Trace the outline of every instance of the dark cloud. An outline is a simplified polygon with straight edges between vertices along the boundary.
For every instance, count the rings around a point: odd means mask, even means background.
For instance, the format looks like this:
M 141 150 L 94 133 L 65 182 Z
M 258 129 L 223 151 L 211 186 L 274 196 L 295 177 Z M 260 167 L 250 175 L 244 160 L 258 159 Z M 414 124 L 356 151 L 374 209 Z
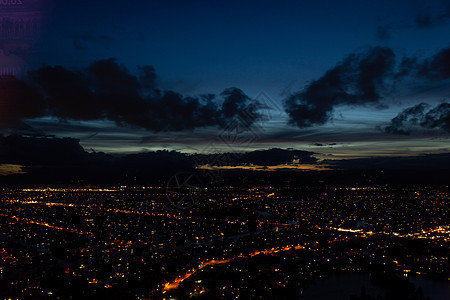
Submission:
M 311 145 L 319 147 L 332 146 L 334 146 L 338 144 L 336 143 L 330 143 L 326 144 L 322 143 L 315 143 L 311 144 Z
M 396 117 L 391 120 L 391 125 L 385 127 L 385 133 L 400 134 L 406 135 L 410 134 L 413 129 L 413 127 L 420 123 L 421 119 L 423 118 L 424 112 L 429 106 L 429 105 L 425 103 L 421 103 L 415 106 L 405 109 L 396 116 Z
M 411 57 L 403 57 L 398 66 L 394 78 L 397 84 L 403 80 L 407 79 L 414 83 L 414 87 L 411 88 L 417 93 L 421 93 L 423 92 L 429 94 L 430 90 L 440 89 L 444 91 L 448 91 L 448 85 L 450 77 L 450 46 L 449 48 L 445 48 L 437 52 L 433 55 L 427 58 Z
M 175 151 L 158 151 L 117 156 L 96 152 L 88 153 L 80 144 L 78 139 L 71 138 L 41 137 L 27 137 L 16 135 L 0 136 L 0 164 L 18 164 L 35 167 L 56 166 L 75 166 L 80 167 L 113 165 L 128 169 L 146 169 L 158 164 L 172 160 L 172 165 L 182 161 L 189 160 L 190 164 L 184 162 L 180 165 L 189 165 L 194 168 L 194 156 L 206 157 L 209 154 L 196 154 L 193 156 Z M 288 163 L 298 160 L 302 163 L 309 164 L 318 162 L 313 152 L 299 150 L 274 148 L 272 149 L 255 151 L 243 153 L 223 153 L 220 155 L 233 154 L 239 157 L 236 163 L 264 165 L 269 166 Z M 149 172 L 153 171 L 149 168 Z M 157 169 L 155 171 L 161 171 Z
M 442 1 L 440 6 L 433 8 L 425 4 L 426 2 L 422 4 L 414 20 L 414 25 L 418 28 L 430 28 L 434 26 L 440 25 L 446 22 L 450 19 L 450 3 L 447 1 Z
M 412 75 L 417 75 L 417 72 L 419 68 L 419 63 L 418 58 L 414 57 L 404 57 L 399 64 L 395 78 L 397 79 L 401 79 L 404 77 Z
M 435 1 L 432 3 L 429 1 L 416 1 L 415 6 L 416 13 L 410 21 L 406 23 L 392 22 L 389 24 L 381 25 L 377 27 L 375 34 L 376 39 L 381 42 L 387 42 L 391 37 L 393 31 L 417 29 L 428 29 L 442 25 L 450 20 L 450 3 L 446 0 L 442 1 Z
M 412 107 L 405 109 L 392 119 L 390 125 L 385 128 L 385 132 L 393 134 L 402 134 L 406 135 L 412 133 L 416 128 L 441 129 L 450 132 L 450 104 L 445 102 L 440 104 L 433 108 L 429 105 L 425 103 L 421 103 Z
M 99 152 L 87 152 L 79 143 L 79 139 L 69 138 L 40 138 L 11 135 L 12 136 L 0 136 L 0 164 L 17 164 L 22 166 L 27 173 L 26 178 L 30 178 L 30 182 L 68 182 L 72 180 L 93 180 L 93 182 L 118 182 L 126 178 L 133 178 L 137 176 L 144 181 L 150 178 L 168 177 L 179 171 L 186 170 L 193 170 L 194 166 L 193 162 L 188 155 L 173 151 L 159 151 L 119 156 L 115 156 Z
M 371 104 L 378 108 L 386 108 L 387 104 L 381 102 L 388 95 L 394 91 L 397 85 L 407 78 L 414 82 L 421 83 L 414 86 L 413 89 L 425 91 L 431 88 L 436 88 L 437 84 L 445 84 L 450 77 L 450 48 L 443 49 L 427 59 L 420 59 L 416 57 L 403 57 L 399 63 L 395 64 L 395 56 L 391 48 L 381 47 L 375 47 L 364 53 L 348 55 L 343 61 L 327 71 L 322 77 L 312 82 L 301 91 L 288 96 L 284 102 L 285 109 L 289 116 L 289 123 L 302 128 L 325 124 L 332 119 L 332 115 L 335 107 L 341 105 L 364 105 Z M 408 131 L 401 128 L 414 121 L 414 109 L 410 109 L 392 120 L 393 124 L 387 128 L 387 132 L 399 134 L 408 134 Z
M 325 123 L 331 119 L 334 106 L 343 104 L 350 105 L 355 105 L 376 104 L 381 98 L 381 93 L 385 86 L 385 78 L 394 72 L 394 59 L 395 55 L 391 49 L 383 47 L 375 47 L 364 53 L 360 54 L 352 54 L 343 59 L 345 60 L 326 72 L 322 77 L 308 85 L 304 90 L 288 97 L 284 103 L 286 111 L 290 118 L 290 123 L 302 128 Z
M 221 95 L 224 100 L 221 109 L 221 113 L 223 116 L 225 121 L 235 118 L 237 116 L 240 121 L 242 127 L 249 127 L 257 120 L 263 117 L 258 111 L 263 106 L 257 101 L 253 101 L 239 89 L 235 88 L 229 88 L 222 92 Z M 226 126 L 225 122 L 223 125 Z
M 66 185 L 72 182 L 77 185 L 85 182 L 89 184 L 143 184 L 147 185 L 153 183 L 164 184 L 174 174 L 181 171 L 198 172 L 200 177 L 202 171 L 195 169 L 195 156 L 209 156 L 202 154 L 193 155 L 172 151 L 157 151 L 135 154 L 116 156 L 102 153 L 85 151 L 79 144 L 79 140 L 71 138 L 36 138 L 17 136 L 0 136 L 0 164 L 19 164 L 27 174 L 0 176 L 0 184 L 61 184 Z M 436 171 L 448 169 L 450 162 L 450 153 L 433 154 L 410 157 L 382 157 L 342 160 L 326 160 L 319 163 L 329 168 L 342 171 L 325 171 L 314 173 L 308 172 L 299 182 L 305 183 L 313 179 L 322 185 L 324 179 L 336 178 L 340 180 L 348 179 L 349 184 L 363 180 L 372 170 L 389 171 L 382 173 L 390 176 L 389 181 L 413 174 L 420 175 L 420 180 L 428 179 L 434 175 L 433 180 L 444 174 L 441 179 L 444 183 L 449 174 Z M 240 154 L 238 164 L 252 164 L 260 166 L 273 166 L 292 162 L 297 159 L 303 164 L 313 164 L 318 163 L 312 152 L 298 150 L 270 149 Z M 242 183 L 242 178 L 258 180 L 262 175 L 265 181 L 269 175 L 270 182 L 284 184 L 295 176 L 292 170 L 280 168 L 279 171 L 289 172 L 286 178 L 282 176 L 283 172 L 272 175 L 246 171 L 245 173 L 233 171 L 223 173 L 224 178 L 230 182 Z M 205 184 L 209 180 L 205 177 L 201 177 Z M 361 173 L 350 173 L 359 169 Z M 409 178 L 403 180 L 410 184 Z M 425 176 L 423 171 L 429 171 Z
M 418 75 L 425 77 L 432 79 L 450 79 L 450 47 L 442 50 L 437 53 L 430 59 L 425 60 L 418 68 Z
M 425 114 L 421 123 L 419 124 L 423 127 L 430 128 L 441 128 L 445 130 L 450 133 L 450 103 L 442 103 L 430 110 Z
M 121 180 L 125 178 L 136 178 L 142 180 L 152 178 L 165 179 L 180 171 L 189 171 L 194 172 L 196 164 L 199 160 L 206 161 L 210 158 L 217 155 L 199 154 L 187 154 L 175 151 L 154 151 L 142 153 L 125 155 L 112 155 L 94 151 L 88 152 L 81 146 L 78 139 L 70 138 L 41 137 L 41 138 L 12 135 L 8 136 L 0 136 L 0 164 L 15 164 L 23 166 L 28 173 L 28 177 L 38 180 L 45 179 L 52 181 L 62 179 L 66 180 L 91 179 L 97 181 Z M 289 149 L 281 149 L 276 148 L 272 149 L 243 153 L 221 153 L 222 156 L 235 157 L 236 159 L 227 165 L 244 164 L 253 164 L 263 166 L 270 166 L 291 163 L 296 160 L 303 164 L 313 164 L 318 162 L 313 152 Z
M 44 98 L 36 89 L 22 81 L 18 80 L 12 76 L 0 76 L 0 130 L 11 127 L 21 125 L 20 118 L 32 118 L 40 116 L 44 114 L 46 109 Z
M 10 135 L 28 136 L 35 137 L 50 137 L 51 135 L 46 134 L 44 129 L 43 131 L 42 128 L 38 129 L 35 128 L 27 123 L 23 122 L 21 122 L 5 132 L 7 133 L 5 134 Z
M 59 66 L 45 66 L 30 73 L 31 83 L 25 83 L 14 79 L 15 86 L 8 84 L 5 94 L 1 99 L 6 118 L 2 118 L 1 128 L 7 128 L 11 124 L 25 118 L 32 118 L 42 116 L 52 116 L 67 120 L 110 120 L 119 125 L 129 125 L 146 129 L 150 131 L 177 131 L 209 126 L 225 126 L 233 120 L 238 120 L 243 126 L 248 127 L 262 116 L 257 112 L 260 107 L 258 102 L 248 97 L 244 92 L 237 88 L 228 88 L 219 95 L 206 95 L 195 97 L 184 96 L 173 91 L 162 91 L 156 88 L 156 74 L 152 66 L 140 66 L 138 76 L 132 75 L 124 66 L 119 64 L 114 59 L 98 60 L 84 70 L 74 70 Z
M 98 155 L 91 155 L 84 150 L 77 139 L 69 138 L 40 138 L 12 135 L 10 136 L 4 136 L 0 137 L 0 164 L 17 164 L 29 166 L 64 166 L 73 165 L 79 167 L 88 165 L 91 163 L 100 164 Z

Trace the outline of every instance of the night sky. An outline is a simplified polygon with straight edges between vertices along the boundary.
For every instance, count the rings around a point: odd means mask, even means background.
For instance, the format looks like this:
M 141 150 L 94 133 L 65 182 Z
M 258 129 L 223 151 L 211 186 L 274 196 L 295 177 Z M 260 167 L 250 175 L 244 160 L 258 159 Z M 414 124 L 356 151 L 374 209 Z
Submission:
M 2 6 L 0 14 L 16 17 L 25 11 L 33 11 L 40 23 L 40 30 L 32 36 L 14 41 L 3 32 L 0 38 L 0 65 L 13 70 L 13 78 L 3 83 L 0 103 L 1 159 L 3 174 L 20 172 L 20 166 L 43 165 L 42 160 L 31 161 L 11 155 L 17 145 L 33 145 L 78 138 L 86 153 L 103 152 L 109 155 L 134 154 L 166 149 L 186 153 L 247 152 L 277 148 L 307 151 L 310 156 L 295 155 L 295 164 L 301 169 L 303 163 L 316 166 L 338 160 L 444 155 L 449 152 L 450 114 L 450 1 L 229 1 L 71 1 L 23 1 L 23 7 Z M 225 142 L 222 136 L 231 132 L 243 139 L 238 142 Z

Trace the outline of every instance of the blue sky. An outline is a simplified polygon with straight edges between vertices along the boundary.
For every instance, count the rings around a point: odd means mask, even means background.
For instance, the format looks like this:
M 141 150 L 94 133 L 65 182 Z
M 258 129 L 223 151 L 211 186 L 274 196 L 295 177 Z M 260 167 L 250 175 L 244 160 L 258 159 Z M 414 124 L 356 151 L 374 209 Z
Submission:
M 157 76 L 155 83 L 160 90 L 171 90 L 186 96 L 196 96 L 207 93 L 220 94 L 225 88 L 236 87 L 253 99 L 262 92 L 269 97 L 273 111 L 270 118 L 259 121 L 258 138 L 240 151 L 276 147 L 312 150 L 324 154 L 332 154 L 337 158 L 379 155 L 407 155 L 448 152 L 448 131 L 439 127 L 423 128 L 419 126 L 407 135 L 392 135 L 383 129 L 404 109 L 426 101 L 432 107 L 447 101 L 450 91 L 448 78 L 433 80 L 408 76 L 397 83 L 391 76 L 378 101 L 355 104 L 334 103 L 326 122 L 300 128 L 289 121 L 290 117 L 283 104 L 290 95 L 304 92 L 309 86 L 352 54 L 366 53 L 376 46 L 390 48 L 394 54 L 396 71 L 403 57 L 414 57 L 422 64 L 450 45 L 450 1 L 194 1 L 69 1 L 54 1 L 48 5 L 42 33 L 27 61 L 29 70 L 58 65 L 71 70 L 88 68 L 95 61 L 111 58 L 128 69 L 129 74 L 137 74 L 139 65 L 153 65 Z M 108 120 L 61 120 L 61 116 L 46 116 L 25 120 L 34 128 L 45 133 L 80 138 L 84 148 L 113 153 L 136 152 L 166 148 L 189 152 L 203 151 L 223 129 L 212 127 L 193 128 L 183 131 L 154 131 Z M 328 147 L 316 146 L 327 143 L 334 144 Z
M 448 46 L 446 35 L 450 27 L 446 21 L 426 28 L 414 28 L 414 21 L 424 8 L 437 16 L 445 6 L 438 1 L 408 1 L 285 1 L 281 3 L 274 1 L 136 1 L 126 4 L 116 1 L 65 1 L 53 5 L 42 41 L 43 45 L 41 55 L 36 57 L 36 63 L 59 64 L 70 66 L 87 65 L 96 59 L 114 57 L 134 71 L 137 65 L 148 64 L 155 66 L 162 86 L 191 93 L 218 92 L 229 86 L 239 86 L 250 94 L 265 90 L 278 97 L 280 92 L 290 88 L 302 88 L 305 83 L 319 76 L 349 53 L 379 44 L 391 47 L 400 55 L 426 55 Z M 390 27 L 389 39 L 381 41 L 376 37 L 379 27 Z

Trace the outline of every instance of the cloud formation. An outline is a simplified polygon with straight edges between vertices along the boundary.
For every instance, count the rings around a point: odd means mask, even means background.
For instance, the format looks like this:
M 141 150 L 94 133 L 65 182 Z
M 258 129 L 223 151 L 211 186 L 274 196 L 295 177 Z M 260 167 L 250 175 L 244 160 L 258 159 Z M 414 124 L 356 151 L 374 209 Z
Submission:
M 430 79 L 444 80 L 450 78 L 450 47 L 442 50 L 437 53 L 430 59 L 426 59 L 423 63 L 418 66 L 418 72 L 419 76 L 426 77 Z
M 434 26 L 442 24 L 450 19 L 450 3 L 447 1 L 441 1 L 439 5 L 433 11 L 432 5 L 427 5 L 427 1 L 424 1 L 419 9 L 415 17 L 414 21 L 414 25 L 418 28 L 430 28 Z
M 349 55 L 341 62 L 329 70 L 320 78 L 312 82 L 302 90 L 287 97 L 284 102 L 285 109 L 288 114 L 290 124 L 303 128 L 324 124 L 330 121 L 335 107 L 341 105 L 350 105 L 354 106 L 369 105 L 383 106 L 381 102 L 394 91 L 394 87 L 399 84 L 407 77 L 411 80 L 417 80 L 421 83 L 418 87 L 425 90 L 437 83 L 445 83 L 450 77 L 450 48 L 443 49 L 427 59 L 420 59 L 416 57 L 404 57 L 396 64 L 394 52 L 388 47 L 374 47 L 363 53 L 354 53 Z M 414 113 L 423 107 L 419 105 L 404 112 L 395 119 L 391 127 L 386 130 L 391 133 L 401 133 L 402 129 L 397 124 L 405 124 L 414 120 Z
M 333 108 L 337 105 L 354 105 L 375 104 L 382 98 L 381 94 L 385 86 L 385 81 L 386 77 L 394 72 L 395 55 L 391 49 L 384 47 L 375 47 L 364 53 L 354 53 L 349 55 L 340 63 L 326 72 L 322 77 L 314 81 L 303 90 L 288 97 L 284 102 L 285 109 L 290 118 L 290 123 L 296 125 L 301 128 L 324 124 L 329 121 L 332 117 Z
M 0 164 L 17 164 L 29 166 L 56 166 L 60 167 L 64 166 L 73 165 L 78 167 L 87 166 L 92 163 L 100 164 L 100 160 L 98 155 L 91 155 L 84 150 L 77 139 L 69 138 L 44 138 L 26 137 L 14 135 L 8 136 L 0 136 Z
M 423 117 L 425 109 L 429 107 L 429 105 L 425 103 L 421 103 L 412 107 L 405 109 L 401 112 L 394 118 L 391 120 L 391 124 L 384 129 L 386 133 L 398 134 L 407 135 L 411 133 L 412 127 L 417 125 Z
M 0 129 L 5 129 L 23 119 L 44 116 L 53 116 L 61 119 L 82 120 L 111 120 L 120 125 L 130 125 L 146 129 L 150 131 L 178 131 L 209 126 L 218 126 L 223 127 L 236 118 L 244 126 L 251 126 L 261 115 L 257 112 L 260 106 L 258 102 L 249 97 L 241 90 L 237 88 L 228 88 L 219 95 L 206 95 L 195 97 L 185 96 L 173 91 L 162 91 L 156 88 L 156 74 L 152 66 L 140 66 L 138 76 L 131 74 L 124 66 L 119 64 L 113 59 L 106 59 L 97 61 L 84 70 L 74 70 L 59 66 L 45 66 L 30 73 L 30 81 L 26 83 L 13 78 L 11 83 L 5 84 L 4 89 L 0 89 L 2 112 L 5 116 L 2 120 Z
M 117 156 L 96 152 L 87 153 L 75 138 L 36 138 L 17 136 L 0 136 L 0 174 L 0 185 L 7 184 L 67 184 L 75 181 L 77 185 L 84 180 L 90 184 L 98 183 L 142 184 L 156 183 L 162 184 L 177 172 L 184 171 L 203 173 L 202 169 L 196 171 L 195 156 L 209 156 L 205 154 L 192 155 L 173 151 L 156 151 L 144 153 Z M 286 184 L 286 180 L 291 181 L 302 166 L 307 170 L 323 170 L 330 169 L 342 171 L 308 173 L 297 182 L 304 183 L 313 180 L 322 185 L 324 179 L 346 180 L 350 183 L 359 182 L 365 178 L 370 170 L 391 170 L 382 174 L 393 177 L 388 181 L 401 179 L 405 176 L 417 175 L 419 179 L 435 183 L 435 178 L 444 182 L 448 175 L 448 167 L 450 160 L 450 153 L 402 157 L 376 157 L 368 158 L 318 161 L 312 152 L 289 149 L 274 149 L 249 152 L 241 155 L 238 163 L 213 166 L 231 166 L 220 170 L 232 170 L 223 174 L 225 179 L 242 185 L 242 179 L 258 181 L 259 175 L 273 183 Z M 278 174 L 272 178 L 267 174 L 249 173 L 249 164 L 255 165 L 253 170 L 276 170 L 286 172 L 286 176 Z M 405 177 L 404 182 L 411 184 L 410 177 Z M 364 170 L 364 173 L 351 173 L 355 170 Z M 447 170 L 444 174 L 438 170 Z M 425 174 L 421 171 L 431 171 Z M 202 177 L 206 182 L 208 177 Z M 299 159 L 299 164 L 294 163 Z M 237 168 L 232 166 L 243 166 Z M 413 170 L 421 172 L 410 172 Z M 371 183 L 373 178 L 369 177 Z
M 225 164 L 212 164 L 216 166 L 254 165 L 263 166 L 273 166 L 296 163 L 312 165 L 318 162 L 313 152 L 289 149 L 273 149 L 248 152 L 244 153 L 198 154 L 193 155 L 174 151 L 161 150 L 142 153 L 123 155 L 112 155 L 99 152 L 87 152 L 80 144 L 78 139 L 70 138 L 40 137 L 27 137 L 16 135 L 0 136 L 0 166 L 8 167 L 15 166 L 16 169 L 25 171 L 28 178 L 35 180 L 63 181 L 77 179 L 86 179 L 109 182 L 109 180 L 118 181 L 128 178 L 137 178 L 144 182 L 148 179 L 166 180 L 176 172 L 185 171 L 194 172 L 199 160 L 207 161 L 217 155 L 234 157 L 238 160 Z
M 392 119 L 390 125 L 384 128 L 386 133 L 408 135 L 418 128 L 427 129 L 435 129 L 435 128 L 444 130 L 450 133 L 450 103 L 444 102 L 432 108 L 429 104 L 421 103 L 405 109 Z
M 447 0 L 439 1 L 429 1 L 431 0 L 424 1 L 420 0 L 415 2 L 415 8 L 416 12 L 409 21 L 410 22 L 403 23 L 395 21 L 388 24 L 378 26 L 375 32 L 375 36 L 378 41 L 383 42 L 390 40 L 393 32 L 401 30 L 422 29 L 429 29 L 443 25 L 450 20 L 450 4 Z
M 15 135 L 0 136 L 0 165 L 16 165 L 26 172 L 25 177 L 17 181 L 28 178 L 32 182 L 68 182 L 75 179 L 80 180 L 87 180 L 95 182 L 117 182 L 126 178 L 133 178 L 137 176 L 144 181 L 148 179 L 157 179 L 170 176 L 179 171 L 188 170 L 193 170 L 194 164 L 192 160 L 188 155 L 174 151 L 168 151 L 164 150 L 144 153 L 116 156 L 99 152 L 87 152 L 80 144 L 78 139 L 71 138 L 27 137 Z
M 186 96 L 173 91 L 163 91 L 157 88 L 157 76 L 153 66 L 139 66 L 137 75 L 131 74 L 125 66 L 119 64 L 113 58 L 96 61 L 85 69 L 71 69 L 60 66 L 45 66 L 30 73 L 26 81 L 10 78 L 0 80 L 0 130 L 20 125 L 23 119 L 51 116 L 66 120 L 110 120 L 121 126 L 132 126 L 155 132 L 164 131 L 180 131 L 211 126 L 224 128 L 233 121 L 238 121 L 241 127 L 249 128 L 256 121 L 265 117 L 260 113 L 263 105 L 237 88 L 228 88 L 218 95 L 211 94 L 196 96 Z M 324 124 L 332 119 L 334 108 L 340 105 L 360 106 L 365 105 L 383 106 L 382 101 L 393 91 L 393 87 L 406 77 L 419 80 L 422 88 L 450 79 L 450 48 L 443 49 L 429 58 L 420 60 L 416 57 L 404 57 L 396 65 L 394 52 L 388 47 L 375 47 L 363 52 L 350 54 L 318 79 L 313 81 L 302 90 L 292 94 L 284 100 L 284 107 L 289 119 L 290 124 L 303 128 Z M 400 133 L 403 129 L 395 123 L 406 124 L 405 115 L 398 117 L 387 131 L 391 133 Z M 411 112 L 405 112 L 410 118 Z
M 45 114 L 46 107 L 44 97 L 36 89 L 12 76 L 4 76 L 0 81 L 0 130 L 14 126 L 16 126 L 21 123 L 19 119 L 26 118 L 33 118 L 41 116 Z

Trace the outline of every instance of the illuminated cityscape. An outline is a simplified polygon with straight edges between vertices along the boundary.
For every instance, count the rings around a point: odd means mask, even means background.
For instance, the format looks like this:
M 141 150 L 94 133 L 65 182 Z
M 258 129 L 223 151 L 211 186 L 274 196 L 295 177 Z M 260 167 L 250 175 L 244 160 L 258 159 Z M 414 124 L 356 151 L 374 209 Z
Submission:
M 398 291 L 390 290 L 389 284 L 383 281 L 390 276 L 403 285 L 409 277 L 439 280 L 447 285 L 450 280 L 448 250 L 450 240 L 449 203 L 450 190 L 446 187 L 315 187 L 229 186 L 204 188 L 196 206 L 186 209 L 175 209 L 167 199 L 164 187 L 47 188 L 3 189 L 0 215 L 1 225 L 1 296 L 5 298 L 37 298 L 41 299 L 90 298 L 178 299 L 197 298 L 298 298 L 308 291 L 310 284 L 334 274 L 357 274 L 366 275 L 383 287 L 385 293 L 407 293 L 410 297 L 417 296 L 417 289 L 406 286 Z M 363 286 L 357 286 L 356 297 Z

